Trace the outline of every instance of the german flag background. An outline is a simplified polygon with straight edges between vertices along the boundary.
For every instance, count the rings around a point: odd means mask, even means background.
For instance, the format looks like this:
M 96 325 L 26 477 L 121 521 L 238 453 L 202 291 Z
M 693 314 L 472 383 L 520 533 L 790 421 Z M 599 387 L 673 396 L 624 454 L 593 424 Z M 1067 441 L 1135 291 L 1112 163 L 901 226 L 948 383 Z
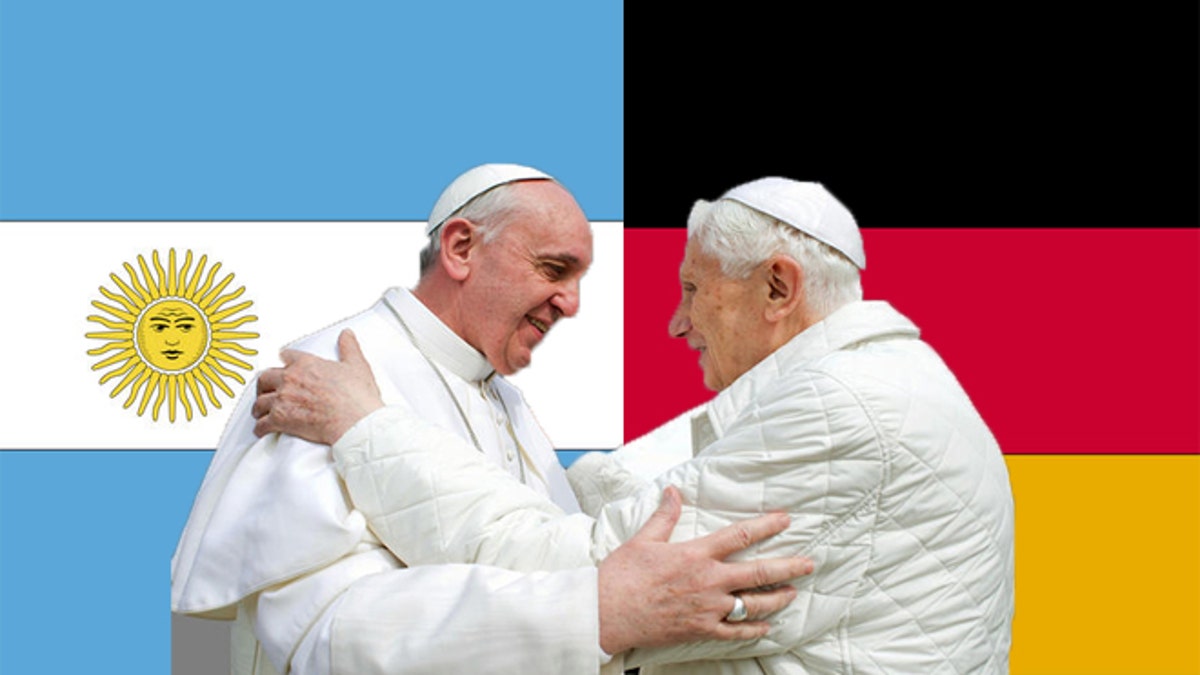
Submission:
M 481 161 L 516 161 L 544 168 L 568 184 L 599 229 L 624 223 L 623 281 L 585 287 L 585 302 L 624 302 L 624 345 L 594 339 L 579 350 L 624 351 L 623 439 L 630 440 L 706 398 L 693 353 L 666 336 L 691 203 L 766 174 L 821 181 L 850 208 L 865 231 L 867 298 L 886 299 L 915 322 L 956 373 L 1007 453 L 1017 510 L 1017 596 L 1011 671 L 1029 674 L 1200 674 L 1200 78 L 1196 3 L 1129 7 L 1033 2 L 933 6 L 853 3 L 678 5 L 549 2 L 157 3 L 140 0 L 0 0 L 0 221 L 0 259 L 31 266 L 1 273 L 0 370 L 6 375 L 0 413 L 0 673 L 215 672 L 172 653 L 169 560 L 212 452 L 195 443 L 32 443 L 10 430 L 37 424 L 47 436 L 81 436 L 74 389 L 99 390 L 91 370 L 35 390 L 16 365 L 60 366 L 61 353 L 42 354 L 64 313 L 75 319 L 80 344 L 99 278 L 66 282 L 87 240 L 27 238 L 29 230 L 67 222 L 107 232 L 118 223 L 161 224 L 152 240 L 234 224 L 264 248 L 224 255 L 268 320 L 266 292 L 249 282 L 281 253 L 319 261 L 331 236 L 394 221 L 422 221 L 448 176 Z M 570 441 L 562 456 L 613 444 L 604 434 Z M 311 300 L 356 311 L 373 297 L 342 303 L 305 290 Z M 255 368 L 273 365 L 274 344 L 256 344 Z M 568 381 L 581 406 L 590 406 L 588 381 Z M 294 265 L 298 289 L 312 283 L 312 266 Z M 105 273 L 128 258 L 92 260 Z M 414 252 L 396 255 L 406 279 Z
M 713 199 L 737 184 L 769 174 L 822 182 L 852 210 L 863 229 L 868 264 L 862 278 L 867 299 L 886 299 L 915 322 L 962 382 L 1007 455 L 1016 505 L 1017 599 L 1010 670 L 1014 673 L 1196 673 L 1200 671 L 1200 270 L 1196 6 L 1113 11 L 1094 6 L 1018 2 L 979 5 L 847 4 L 739 4 L 708 12 L 694 8 L 669 14 L 626 9 L 626 437 L 633 438 L 712 395 L 702 388 L 694 353 L 668 336 L 665 323 L 676 302 L 686 216 L 695 198 Z

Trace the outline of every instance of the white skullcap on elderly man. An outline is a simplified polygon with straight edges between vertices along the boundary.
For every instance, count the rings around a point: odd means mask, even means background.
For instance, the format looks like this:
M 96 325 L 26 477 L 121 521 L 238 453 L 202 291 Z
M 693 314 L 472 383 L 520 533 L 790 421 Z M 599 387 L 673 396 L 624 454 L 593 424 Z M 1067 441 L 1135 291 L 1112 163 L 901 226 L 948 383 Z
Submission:
M 476 197 L 498 186 L 510 183 L 529 180 L 554 180 L 550 175 L 533 168 L 515 164 L 483 164 L 468 170 L 455 179 L 442 193 L 432 209 L 427 223 L 426 234 L 430 234 L 439 228 L 449 217 Z
M 766 177 L 737 186 L 726 192 L 720 199 L 735 201 L 769 216 L 833 248 L 845 256 L 859 269 L 865 269 L 866 260 L 861 234 L 852 213 L 820 183 L 799 181 L 778 177 Z

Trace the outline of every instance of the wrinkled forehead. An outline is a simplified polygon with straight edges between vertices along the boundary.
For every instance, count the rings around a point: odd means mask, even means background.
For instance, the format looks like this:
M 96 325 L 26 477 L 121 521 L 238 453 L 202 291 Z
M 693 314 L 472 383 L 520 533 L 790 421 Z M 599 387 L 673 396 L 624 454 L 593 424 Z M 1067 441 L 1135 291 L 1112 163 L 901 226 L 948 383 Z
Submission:
M 590 223 L 572 196 L 558 184 L 548 181 L 532 181 L 518 185 L 521 198 L 516 208 L 511 212 L 505 230 L 511 237 L 519 239 L 524 247 L 538 255 L 568 259 L 586 269 L 591 264 L 593 253 L 593 235 Z
M 708 278 L 725 276 L 722 270 L 719 259 L 714 255 L 706 251 L 704 246 L 695 238 L 689 236 L 684 251 L 684 255 L 679 272 L 681 280 L 694 279 L 700 277 Z

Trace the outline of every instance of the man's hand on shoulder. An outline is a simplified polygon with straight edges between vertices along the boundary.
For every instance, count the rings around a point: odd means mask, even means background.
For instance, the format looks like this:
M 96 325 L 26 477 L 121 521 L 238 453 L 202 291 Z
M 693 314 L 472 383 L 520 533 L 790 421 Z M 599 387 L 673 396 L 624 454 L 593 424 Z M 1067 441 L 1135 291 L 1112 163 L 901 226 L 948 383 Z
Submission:
M 331 445 L 357 422 L 384 405 L 372 372 L 352 331 L 345 329 L 338 336 L 339 361 L 331 361 L 302 352 L 286 350 L 280 354 L 285 366 L 265 370 L 257 380 L 257 397 L 252 409 L 256 422 L 254 433 L 259 437 L 276 432 L 293 435 L 313 442 Z
M 766 636 L 770 625 L 762 619 L 788 605 L 796 596 L 795 588 L 782 582 L 811 573 L 814 564 L 806 558 L 797 557 L 724 562 L 731 555 L 784 530 L 790 522 L 786 514 L 772 513 L 739 522 L 700 538 L 685 542 L 667 543 L 681 512 L 681 496 L 675 487 L 665 489 L 661 504 L 641 530 L 602 561 L 599 568 L 599 592 L 601 649 L 613 655 L 634 647 L 656 647 L 710 639 L 745 640 Z M 728 616 L 737 604 L 735 596 L 740 597 L 746 608 L 745 621 Z

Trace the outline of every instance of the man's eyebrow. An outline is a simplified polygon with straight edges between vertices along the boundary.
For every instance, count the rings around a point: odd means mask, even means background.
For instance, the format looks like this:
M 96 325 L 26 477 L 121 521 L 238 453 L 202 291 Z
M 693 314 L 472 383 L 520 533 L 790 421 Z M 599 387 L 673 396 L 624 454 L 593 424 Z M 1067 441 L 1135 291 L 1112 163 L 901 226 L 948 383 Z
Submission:
M 563 263 L 574 266 L 582 266 L 582 260 L 573 254 L 565 253 L 552 253 L 550 254 L 543 254 L 537 257 L 543 260 L 549 260 Z

